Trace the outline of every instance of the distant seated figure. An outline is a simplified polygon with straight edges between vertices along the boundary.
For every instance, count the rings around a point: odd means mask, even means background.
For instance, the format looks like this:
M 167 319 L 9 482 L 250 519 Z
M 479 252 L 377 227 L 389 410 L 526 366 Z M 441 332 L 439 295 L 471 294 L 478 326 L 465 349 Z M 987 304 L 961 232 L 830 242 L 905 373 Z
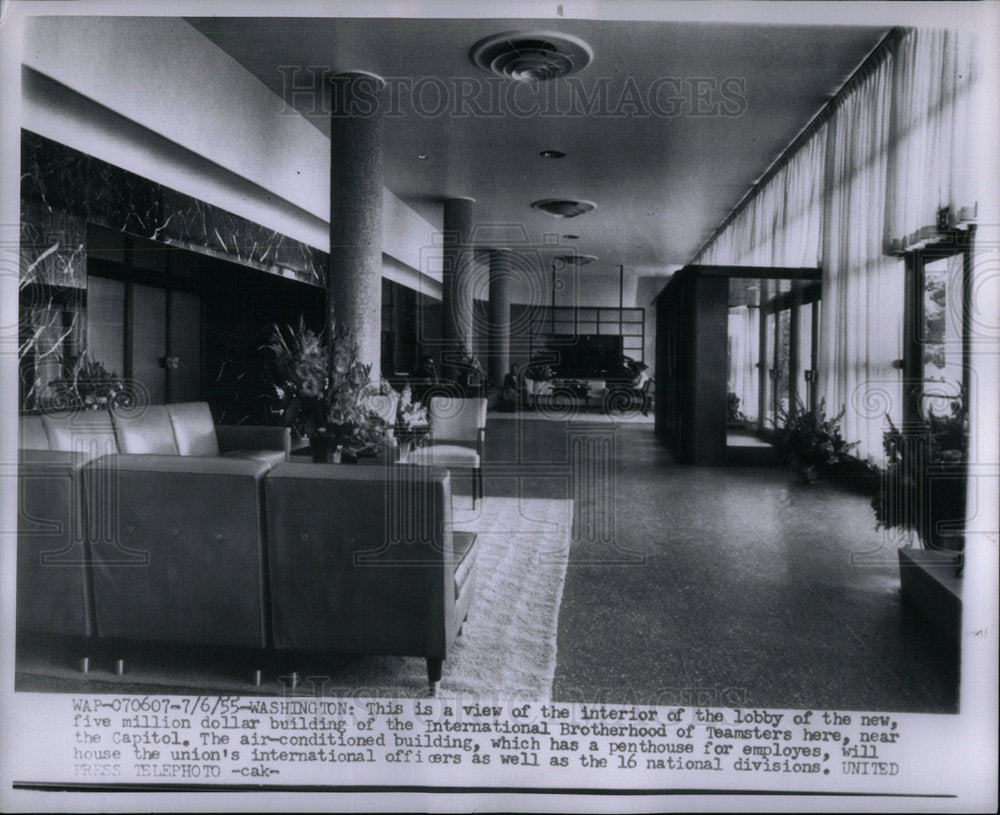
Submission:
M 414 370 L 412 376 L 412 391 L 414 401 L 420 402 L 424 402 L 424 396 L 429 388 L 434 385 L 439 381 L 439 375 L 433 357 L 426 354 L 421 356 L 420 361 Z
M 487 383 L 487 377 L 479 361 L 468 348 L 463 348 L 462 357 L 456 366 L 457 372 L 456 382 L 469 397 L 479 396 Z
M 524 376 L 520 371 L 518 364 L 512 364 L 509 371 L 504 378 L 501 397 L 504 400 L 512 399 L 516 403 L 520 402 L 527 396 Z
M 433 357 L 430 355 L 426 354 L 421 356 L 420 361 L 413 372 L 413 378 L 434 381 L 436 381 L 438 377 L 436 366 Z
M 633 359 L 626 355 L 622 355 L 615 378 L 622 380 L 632 380 L 635 376 L 636 371 L 635 367 L 638 363 Z
M 636 394 L 639 400 L 643 416 L 648 416 L 649 402 L 649 391 L 652 381 L 647 372 L 648 367 L 645 363 L 632 361 L 631 366 L 632 377 L 630 383 L 630 387 Z

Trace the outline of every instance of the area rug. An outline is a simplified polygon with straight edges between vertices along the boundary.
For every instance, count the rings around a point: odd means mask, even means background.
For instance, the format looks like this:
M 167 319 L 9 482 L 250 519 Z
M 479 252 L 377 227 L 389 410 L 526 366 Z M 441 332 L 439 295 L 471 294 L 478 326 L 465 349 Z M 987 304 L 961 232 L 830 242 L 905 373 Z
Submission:
M 532 701 L 549 701 L 555 671 L 558 619 L 570 546 L 573 504 L 569 500 L 487 497 L 473 511 L 466 502 L 456 501 L 453 520 L 456 528 L 477 532 L 480 549 L 476 570 L 476 594 L 463 630 L 445 664 L 438 695 L 451 698 Z M 118 677 L 110 669 L 110 659 L 92 658 L 91 672 L 80 675 L 70 655 L 27 642 L 19 648 L 16 681 L 17 691 L 88 693 L 140 693 L 333 696 L 356 698 L 414 698 L 428 695 L 425 661 L 421 658 L 309 654 L 297 662 L 266 667 L 261 687 L 251 686 L 246 655 L 228 654 L 216 649 L 152 646 L 130 658 L 128 672 Z M 293 669 L 298 680 L 294 687 L 291 677 Z
M 640 411 L 608 414 L 594 409 L 586 410 L 572 407 L 567 409 L 549 408 L 543 408 L 532 411 L 525 410 L 520 412 L 496 410 L 488 412 L 488 418 L 534 421 L 561 421 L 600 424 L 638 424 L 653 425 L 655 421 L 654 415 L 643 416 Z

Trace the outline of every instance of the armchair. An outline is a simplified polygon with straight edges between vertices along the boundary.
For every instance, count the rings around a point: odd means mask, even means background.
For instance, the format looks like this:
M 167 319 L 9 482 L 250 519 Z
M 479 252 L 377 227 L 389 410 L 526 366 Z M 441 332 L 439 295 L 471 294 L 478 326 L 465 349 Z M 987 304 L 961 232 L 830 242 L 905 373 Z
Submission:
M 487 407 L 487 400 L 483 398 L 466 398 L 446 396 L 433 396 L 428 407 L 431 441 L 428 446 L 412 451 L 409 456 L 408 464 L 470 469 L 472 473 L 472 500 L 474 509 L 477 497 L 483 498 L 482 464 Z

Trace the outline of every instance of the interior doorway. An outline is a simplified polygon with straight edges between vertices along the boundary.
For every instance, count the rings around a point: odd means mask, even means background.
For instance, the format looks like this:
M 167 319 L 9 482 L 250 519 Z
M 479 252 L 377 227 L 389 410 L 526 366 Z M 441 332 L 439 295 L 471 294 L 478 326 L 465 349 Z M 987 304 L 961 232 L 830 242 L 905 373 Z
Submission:
M 807 280 L 733 277 L 729 280 L 727 418 L 727 447 L 769 447 L 788 410 L 796 404 L 808 410 L 815 406 L 815 381 L 820 291 L 819 282 Z
M 88 270 L 86 348 L 91 359 L 130 382 L 138 398 L 150 405 L 197 400 L 203 392 L 203 345 L 204 327 L 203 298 L 197 274 L 181 267 L 178 251 L 167 246 L 123 233 L 92 227 L 88 239 Z

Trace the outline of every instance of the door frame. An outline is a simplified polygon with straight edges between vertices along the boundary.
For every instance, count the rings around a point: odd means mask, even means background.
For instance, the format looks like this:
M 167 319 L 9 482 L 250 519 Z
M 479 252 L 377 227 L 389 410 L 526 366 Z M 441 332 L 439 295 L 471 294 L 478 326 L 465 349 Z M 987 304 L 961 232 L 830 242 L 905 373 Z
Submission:
M 167 244 L 161 244 L 123 232 L 118 232 L 122 239 L 121 261 L 117 263 L 106 258 L 87 255 L 87 277 L 93 276 L 123 281 L 125 287 L 124 294 L 122 329 L 123 355 L 123 379 L 130 380 L 134 378 L 133 338 L 134 316 L 134 285 L 143 285 L 164 289 L 165 293 L 164 324 L 164 356 L 159 360 L 164 372 L 164 386 L 165 402 L 170 403 L 173 383 L 171 370 L 166 361 L 172 354 L 174 343 L 172 324 L 173 292 L 180 291 L 203 295 L 204 287 L 198 279 L 175 275 L 174 267 L 175 248 Z M 139 242 L 162 246 L 165 251 L 164 272 L 136 267 L 134 255 Z M 204 304 L 202 304 L 199 329 L 200 357 L 204 360 L 205 328 Z M 203 365 L 199 364 L 199 392 L 205 389 Z M 104 230 L 100 225 L 92 225 Z

